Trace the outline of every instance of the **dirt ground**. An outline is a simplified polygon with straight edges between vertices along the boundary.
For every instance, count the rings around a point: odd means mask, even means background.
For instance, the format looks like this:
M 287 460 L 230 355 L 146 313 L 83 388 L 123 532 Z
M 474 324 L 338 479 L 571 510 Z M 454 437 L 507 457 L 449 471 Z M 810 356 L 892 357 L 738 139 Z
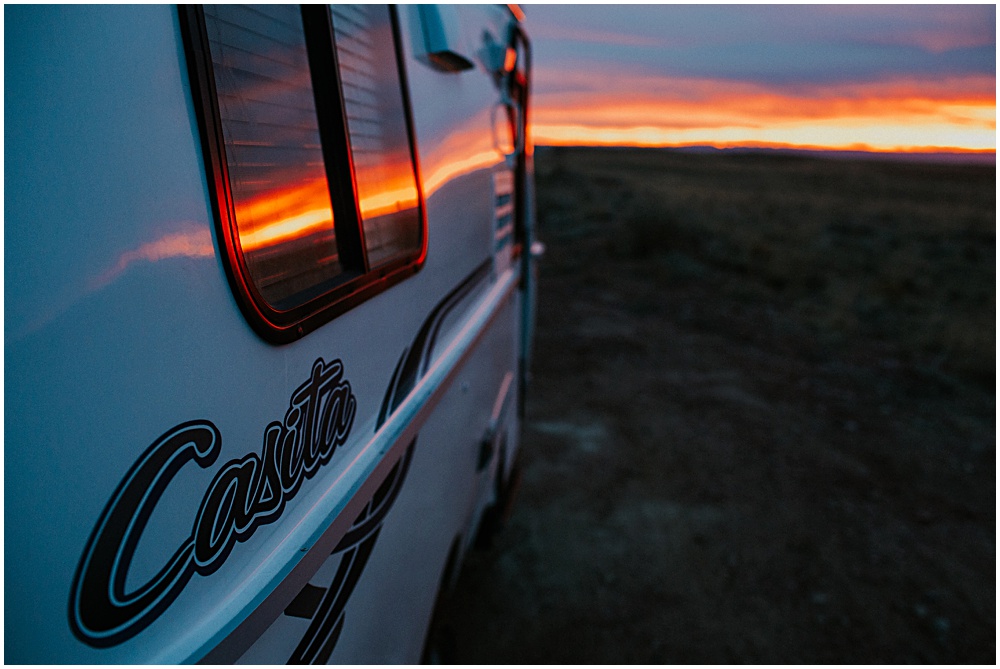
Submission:
M 522 446 L 524 477 L 513 515 L 491 551 L 471 552 L 439 619 L 452 644 L 447 660 L 462 663 L 984 663 L 996 661 L 995 250 L 995 168 L 891 166 L 781 157 L 694 155 L 651 151 L 542 149 L 537 153 L 540 235 L 549 247 L 541 271 L 537 340 Z

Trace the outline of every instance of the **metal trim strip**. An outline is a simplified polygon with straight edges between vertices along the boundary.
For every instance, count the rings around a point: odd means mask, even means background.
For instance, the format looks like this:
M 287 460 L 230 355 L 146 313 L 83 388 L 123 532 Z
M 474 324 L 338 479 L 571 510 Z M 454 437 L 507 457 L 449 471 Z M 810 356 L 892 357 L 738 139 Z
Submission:
M 220 603 L 211 615 L 220 625 L 199 625 L 186 637 L 179 639 L 151 662 L 163 664 L 197 661 L 208 664 L 228 664 L 237 660 L 277 618 L 314 575 L 350 528 L 354 520 L 415 437 L 506 303 L 516 295 L 518 276 L 514 269 L 508 269 L 491 286 L 454 338 L 441 352 L 409 394 L 367 443 L 359 449 L 353 462 L 317 501 L 308 516 L 323 519 L 299 525 L 284 541 L 280 554 L 276 552 L 267 563 L 261 565 L 251 583 L 246 583 L 226 601 Z M 202 641 L 194 637 L 208 626 L 217 630 Z

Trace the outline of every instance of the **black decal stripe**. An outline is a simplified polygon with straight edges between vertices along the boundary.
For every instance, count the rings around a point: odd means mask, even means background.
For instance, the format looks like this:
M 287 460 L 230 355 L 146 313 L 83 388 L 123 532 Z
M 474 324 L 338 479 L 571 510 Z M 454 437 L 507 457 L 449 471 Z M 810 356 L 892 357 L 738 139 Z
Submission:
M 435 321 L 425 351 L 421 377 L 428 369 L 438 334 L 445 318 L 452 308 L 468 295 L 477 284 L 488 276 L 492 265 L 490 261 L 486 261 L 470 274 L 457 288 L 453 290 L 453 294 L 446 297 L 447 306 Z
M 289 659 L 287 664 L 308 664 L 317 653 L 317 644 L 322 642 L 317 640 L 323 630 L 324 623 L 329 619 L 334 603 L 343 587 L 357 551 L 354 549 L 345 552 L 340 561 L 337 572 L 330 587 L 325 590 L 325 594 L 307 630 Z M 339 618 L 342 611 L 335 611 L 335 617 Z
M 284 612 L 287 616 L 312 618 L 311 623 L 289 660 L 288 664 L 327 663 L 334 649 L 344 626 L 346 605 L 366 566 L 386 516 L 392 507 L 405 481 L 417 442 L 416 436 L 331 554 L 342 553 L 340 563 L 329 588 L 324 589 L 308 583 Z M 407 396 L 429 367 L 440 330 L 448 314 L 470 294 L 479 283 L 489 276 L 492 262 L 486 261 L 479 266 L 437 304 L 424 321 L 410 347 L 404 350 L 394 370 L 382 402 L 375 426 L 376 432 Z
M 366 540 L 344 552 L 334 580 L 302 640 L 289 660 L 289 664 L 304 664 L 325 663 L 331 654 L 343 623 L 345 607 L 366 565 L 378 536 L 377 528 Z
M 403 355 L 398 362 L 393 374 L 387 391 L 384 397 L 376 423 L 376 430 L 383 424 L 390 410 L 390 402 L 395 393 L 401 370 L 409 349 L 404 351 Z
M 408 472 L 416 441 L 415 437 L 399 461 L 354 523 L 351 529 L 338 544 L 332 554 L 342 553 L 340 564 L 329 588 L 324 589 L 310 584 L 292 601 L 297 606 L 286 609 L 286 615 L 312 618 L 310 625 L 289 660 L 288 664 L 326 663 L 332 653 L 342 629 L 346 605 L 363 572 L 379 534 L 384 518 L 396 500 Z M 295 614 L 304 611 L 304 606 L 315 600 L 318 591 L 322 596 L 322 602 L 312 603 L 312 612 L 304 617 Z
M 385 405 L 389 407 L 385 416 L 380 415 L 381 420 L 376 423 L 376 430 L 380 427 L 389 414 L 396 409 L 426 372 L 433 354 L 437 336 L 446 317 L 482 280 L 488 277 L 491 267 L 490 261 L 486 261 L 479 266 L 441 300 L 430 313 L 419 330 L 410 348 L 403 352 L 399 365 L 401 369 L 399 378 L 387 390 Z
M 284 613 L 289 616 L 307 619 L 311 619 L 315 614 L 321 603 L 327 589 L 307 584 L 286 608 Z
M 340 636 L 343 626 L 345 617 L 342 613 L 334 627 L 330 633 L 324 645 L 316 659 L 315 664 L 324 664 L 328 663 L 329 658 Z
M 383 484 L 373 497 L 378 497 L 381 490 L 386 489 L 385 497 L 380 504 L 374 505 L 370 504 L 357 518 L 349 531 L 338 544 L 333 553 L 337 552 L 362 541 L 365 536 L 378 528 L 391 508 L 404 483 L 415 448 L 416 438 L 414 438 L 399 462 L 394 467 Z

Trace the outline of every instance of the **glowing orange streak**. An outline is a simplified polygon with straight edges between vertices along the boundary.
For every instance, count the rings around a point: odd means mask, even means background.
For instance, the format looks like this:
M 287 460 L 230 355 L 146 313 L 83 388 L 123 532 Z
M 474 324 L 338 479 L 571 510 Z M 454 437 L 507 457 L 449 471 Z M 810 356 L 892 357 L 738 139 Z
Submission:
M 918 97 L 857 99 L 845 98 L 804 99 L 777 95 L 749 94 L 718 97 L 703 101 L 670 99 L 608 99 L 607 95 L 560 100 L 538 105 L 535 116 L 536 125 L 565 124 L 568 119 L 587 125 L 652 125 L 664 127 L 708 127 L 740 123 L 757 126 L 793 122 L 870 118 L 885 121 L 948 119 L 955 122 L 995 129 L 995 100 L 972 100 L 966 99 L 938 100 Z
M 241 201 L 239 197 L 240 183 L 233 183 L 236 200 L 236 217 L 242 248 L 246 251 L 257 250 L 333 228 L 333 217 L 327 182 L 324 178 L 316 178 L 307 182 L 272 190 Z M 423 185 L 425 195 L 429 196 L 448 181 L 476 170 L 493 167 L 503 161 L 503 154 L 493 145 L 494 139 L 484 128 L 491 117 L 486 113 L 469 120 L 468 126 L 450 136 L 425 157 L 426 170 Z M 411 180 L 409 163 L 400 166 L 382 165 L 368 175 L 358 173 L 359 207 L 363 218 L 367 219 L 413 207 L 418 203 L 417 191 Z
M 363 218 L 371 218 L 417 206 L 417 199 L 415 187 L 411 185 L 388 191 L 383 191 L 361 198 L 359 204 Z
M 257 250 L 263 247 L 304 237 L 324 229 L 332 230 L 333 217 L 330 209 L 317 209 L 278 220 L 251 232 L 240 233 L 240 242 L 244 250 Z
M 381 155 L 376 162 L 365 161 L 356 165 L 357 195 L 360 212 L 364 220 L 417 206 L 418 195 L 410 157 L 408 152 L 401 157 L 397 155 Z
M 652 146 L 679 146 L 697 144 L 720 146 L 772 145 L 841 148 L 862 145 L 880 150 L 909 151 L 931 146 L 979 151 L 995 149 L 996 113 L 994 80 L 977 76 L 933 82 L 903 81 L 806 87 L 787 92 L 756 84 L 689 79 L 659 79 L 625 74 L 609 84 L 614 90 L 596 91 L 583 79 L 574 80 L 579 92 L 556 96 L 538 96 L 532 132 L 538 144 L 590 144 Z
M 508 72 L 512 71 L 516 63 L 517 56 L 517 52 L 512 48 L 508 47 L 506 50 L 504 64 L 504 71 Z
M 807 85 L 784 89 L 749 82 L 664 77 L 627 73 L 600 78 L 601 88 L 597 90 L 592 74 L 552 71 L 543 73 L 546 79 L 577 91 L 558 95 L 540 93 L 535 99 L 534 127 L 581 125 L 586 127 L 619 128 L 649 127 L 677 131 L 690 128 L 711 129 L 737 126 L 757 130 L 793 124 L 843 125 L 853 122 L 869 125 L 944 127 L 949 125 L 995 132 L 995 78 L 974 75 L 930 81 L 903 79 L 878 82 L 825 85 Z M 982 132 L 972 147 L 983 147 L 986 133 Z
M 442 164 L 424 180 L 425 192 L 429 195 L 433 193 L 447 181 L 479 169 L 490 167 L 498 163 L 500 155 L 497 151 L 492 150 L 478 153 L 461 160 L 455 160 Z
M 942 146 L 899 146 L 888 149 L 865 143 L 857 143 L 839 146 L 830 146 L 803 144 L 793 144 L 777 142 L 758 142 L 749 141 L 718 146 L 715 148 L 754 148 L 777 149 L 792 149 L 812 151 L 852 151 L 906 153 L 938 153 L 942 152 L 975 155 L 995 155 L 995 150 L 987 149 L 970 149 L 958 147 Z M 681 147 L 686 145 L 677 145 Z
M 91 280 L 86 287 L 88 291 L 96 290 L 110 283 L 131 265 L 139 261 L 154 262 L 172 258 L 202 258 L 215 256 L 215 249 L 210 230 L 206 227 L 195 227 L 191 230 L 168 233 L 157 239 L 124 252 L 119 256 L 115 264 Z
M 485 110 L 465 120 L 464 125 L 455 129 L 444 139 L 431 145 L 431 149 L 421 157 L 422 165 L 422 184 L 425 197 L 429 197 L 451 180 L 475 171 L 492 167 L 502 162 L 504 158 L 490 130 L 494 117 L 491 110 Z
M 243 251 L 252 251 L 279 243 L 304 237 L 324 229 L 332 230 L 333 216 L 326 179 L 318 178 L 303 184 L 270 191 L 236 204 L 236 217 Z
M 896 152 L 941 152 L 995 153 L 995 134 L 982 136 L 958 132 L 952 133 L 946 128 L 937 132 L 925 132 L 920 128 L 877 126 L 867 128 L 824 126 L 781 128 L 765 128 L 755 133 L 744 127 L 696 128 L 683 132 L 649 126 L 625 127 L 591 127 L 579 125 L 553 126 L 535 126 L 534 131 L 537 143 L 543 145 L 590 145 L 656 147 L 675 147 L 701 145 L 719 148 L 744 147 L 790 147 L 820 149 L 889 151 Z
M 309 209 L 318 207 L 316 203 L 321 202 L 329 203 L 329 198 L 326 179 L 322 177 L 317 177 L 306 181 L 272 189 L 253 197 L 237 202 L 237 213 L 251 216 L 264 221 L 275 216 L 280 216 L 285 210 L 300 208 Z M 238 192 L 239 183 L 234 183 L 234 190 Z M 311 201 L 314 205 L 304 205 Z
M 251 251 L 304 237 L 325 230 L 333 230 L 333 217 L 326 180 L 321 178 L 305 184 L 272 191 L 238 204 L 236 210 L 241 245 L 245 251 Z M 410 177 L 405 175 L 394 180 L 394 184 L 385 184 L 376 192 L 361 198 L 359 202 L 362 216 L 370 218 L 417 206 L 417 193 Z

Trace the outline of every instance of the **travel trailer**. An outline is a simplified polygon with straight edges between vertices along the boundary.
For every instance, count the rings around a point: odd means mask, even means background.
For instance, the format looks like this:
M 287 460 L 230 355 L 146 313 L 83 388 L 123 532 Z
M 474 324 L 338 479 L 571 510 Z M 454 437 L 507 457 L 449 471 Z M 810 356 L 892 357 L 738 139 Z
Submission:
M 528 136 L 530 46 L 517 6 L 207 5 L 203 6 L 11 6 L 5 8 L 5 661 L 13 663 L 413 663 L 423 658 L 435 604 L 473 543 L 499 526 L 517 480 L 520 419 L 531 351 L 535 258 L 532 149 Z

